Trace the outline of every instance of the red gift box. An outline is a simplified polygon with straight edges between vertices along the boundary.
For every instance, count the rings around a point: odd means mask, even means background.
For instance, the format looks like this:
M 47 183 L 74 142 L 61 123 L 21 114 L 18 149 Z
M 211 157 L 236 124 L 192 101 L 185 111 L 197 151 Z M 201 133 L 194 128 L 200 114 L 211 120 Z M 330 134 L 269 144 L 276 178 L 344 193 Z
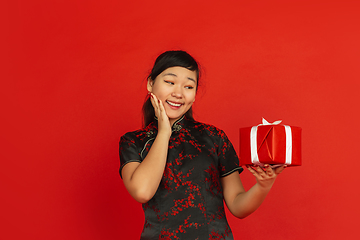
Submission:
M 276 165 L 301 166 L 301 128 L 292 126 L 282 125 L 278 124 L 282 121 L 277 121 L 273 123 L 269 123 L 263 118 L 263 124 L 252 127 L 240 128 L 240 165 L 253 165 L 253 164 L 262 166 L 265 164 Z

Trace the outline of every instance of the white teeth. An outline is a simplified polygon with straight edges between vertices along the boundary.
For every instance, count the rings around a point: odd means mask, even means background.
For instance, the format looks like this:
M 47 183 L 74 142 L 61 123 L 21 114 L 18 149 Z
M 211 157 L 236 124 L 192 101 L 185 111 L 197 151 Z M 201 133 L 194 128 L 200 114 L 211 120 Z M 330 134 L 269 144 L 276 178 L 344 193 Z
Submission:
M 180 104 L 173 103 L 168 101 L 166 102 L 172 106 L 179 107 L 183 104 L 178 103 Z

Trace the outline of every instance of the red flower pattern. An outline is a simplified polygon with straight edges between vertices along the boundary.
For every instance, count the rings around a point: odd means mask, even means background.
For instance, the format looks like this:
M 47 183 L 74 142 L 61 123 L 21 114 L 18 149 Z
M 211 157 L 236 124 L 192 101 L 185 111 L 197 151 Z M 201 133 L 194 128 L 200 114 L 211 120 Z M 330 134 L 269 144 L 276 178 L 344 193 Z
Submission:
M 235 150 L 223 131 L 213 126 L 184 118 L 175 123 L 176 127 L 169 141 L 168 158 L 160 185 L 154 197 L 148 203 L 142 204 L 145 215 L 145 223 L 141 239 L 154 239 L 153 236 L 159 236 L 155 239 L 171 240 L 178 239 L 233 239 L 231 231 L 226 219 L 224 207 L 222 188 L 220 178 L 224 175 L 237 169 L 241 171 L 238 165 L 238 160 Z M 120 140 L 120 153 L 121 167 L 129 161 L 136 159 L 141 162 L 146 156 L 152 145 L 157 133 L 156 121 L 145 128 L 137 131 L 125 134 Z

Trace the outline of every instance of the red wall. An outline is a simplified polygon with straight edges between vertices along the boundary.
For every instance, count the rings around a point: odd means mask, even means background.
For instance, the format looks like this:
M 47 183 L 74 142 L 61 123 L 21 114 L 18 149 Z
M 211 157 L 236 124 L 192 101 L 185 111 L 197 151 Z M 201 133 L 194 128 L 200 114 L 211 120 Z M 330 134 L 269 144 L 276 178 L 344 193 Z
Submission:
M 21 1 L 6 1 L 1 13 L 2 35 L 1 91 L 0 212 L 0 239 L 138 239 L 143 225 L 143 214 L 141 208 L 127 193 L 119 176 L 118 141 L 122 134 L 140 127 L 141 106 L 146 94 L 144 82 L 156 56 L 163 51 L 170 49 L 185 49 L 200 61 L 204 70 L 201 87 L 194 106 L 197 120 L 213 124 L 224 129 L 238 150 L 238 128 L 260 123 L 262 116 L 271 121 L 282 119 L 283 123 L 303 127 L 303 166 L 287 169 L 279 177 L 263 205 L 254 214 L 243 220 L 228 217 L 236 239 L 354 239 L 358 236 L 359 196 L 359 134 L 360 22 L 358 1 L 343 0 L 283 1 L 197 1 L 192 0 L 172 1 L 47 1 L 43 0 Z M 248 189 L 255 181 L 248 171 L 240 176 Z

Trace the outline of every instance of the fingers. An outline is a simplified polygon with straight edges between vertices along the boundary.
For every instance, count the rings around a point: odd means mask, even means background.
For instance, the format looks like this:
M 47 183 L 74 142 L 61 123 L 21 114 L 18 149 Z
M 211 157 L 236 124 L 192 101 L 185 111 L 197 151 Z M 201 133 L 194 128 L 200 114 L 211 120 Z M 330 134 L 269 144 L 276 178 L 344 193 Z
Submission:
M 253 166 L 247 166 L 248 170 L 257 178 L 262 178 L 266 177 L 266 172 L 264 172 L 264 170 L 259 166 L 255 166 L 255 165 Z
M 156 96 L 152 93 L 150 93 L 150 100 L 154 108 L 155 112 L 159 109 L 158 100 Z
M 151 94 L 150 97 L 151 102 L 154 108 L 155 114 L 158 117 L 160 117 L 160 114 L 163 110 L 164 112 L 164 107 L 161 101 L 152 93 L 149 94 Z
M 248 165 L 247 168 L 255 177 L 259 176 L 257 172 L 257 171 L 254 170 L 252 166 Z
M 271 177 L 275 175 L 275 173 L 271 167 L 270 165 L 265 165 L 265 171 L 268 176 Z
M 262 167 L 254 165 L 253 166 L 249 165 L 247 167 L 248 169 L 255 177 L 260 178 L 270 178 L 275 177 L 283 171 L 287 166 L 285 165 L 278 167 L 274 169 L 268 164 L 265 164 L 264 167 Z
M 283 165 L 283 166 L 275 168 L 274 170 L 277 175 L 281 173 L 287 166 L 288 165 Z
M 161 100 L 159 100 L 159 106 L 160 112 L 165 112 L 165 109 L 163 104 Z
M 159 99 L 152 93 L 150 93 L 150 99 L 153 106 L 154 107 L 155 115 L 160 121 L 160 119 L 163 120 L 168 121 L 168 117 L 164 107 L 163 102 Z

